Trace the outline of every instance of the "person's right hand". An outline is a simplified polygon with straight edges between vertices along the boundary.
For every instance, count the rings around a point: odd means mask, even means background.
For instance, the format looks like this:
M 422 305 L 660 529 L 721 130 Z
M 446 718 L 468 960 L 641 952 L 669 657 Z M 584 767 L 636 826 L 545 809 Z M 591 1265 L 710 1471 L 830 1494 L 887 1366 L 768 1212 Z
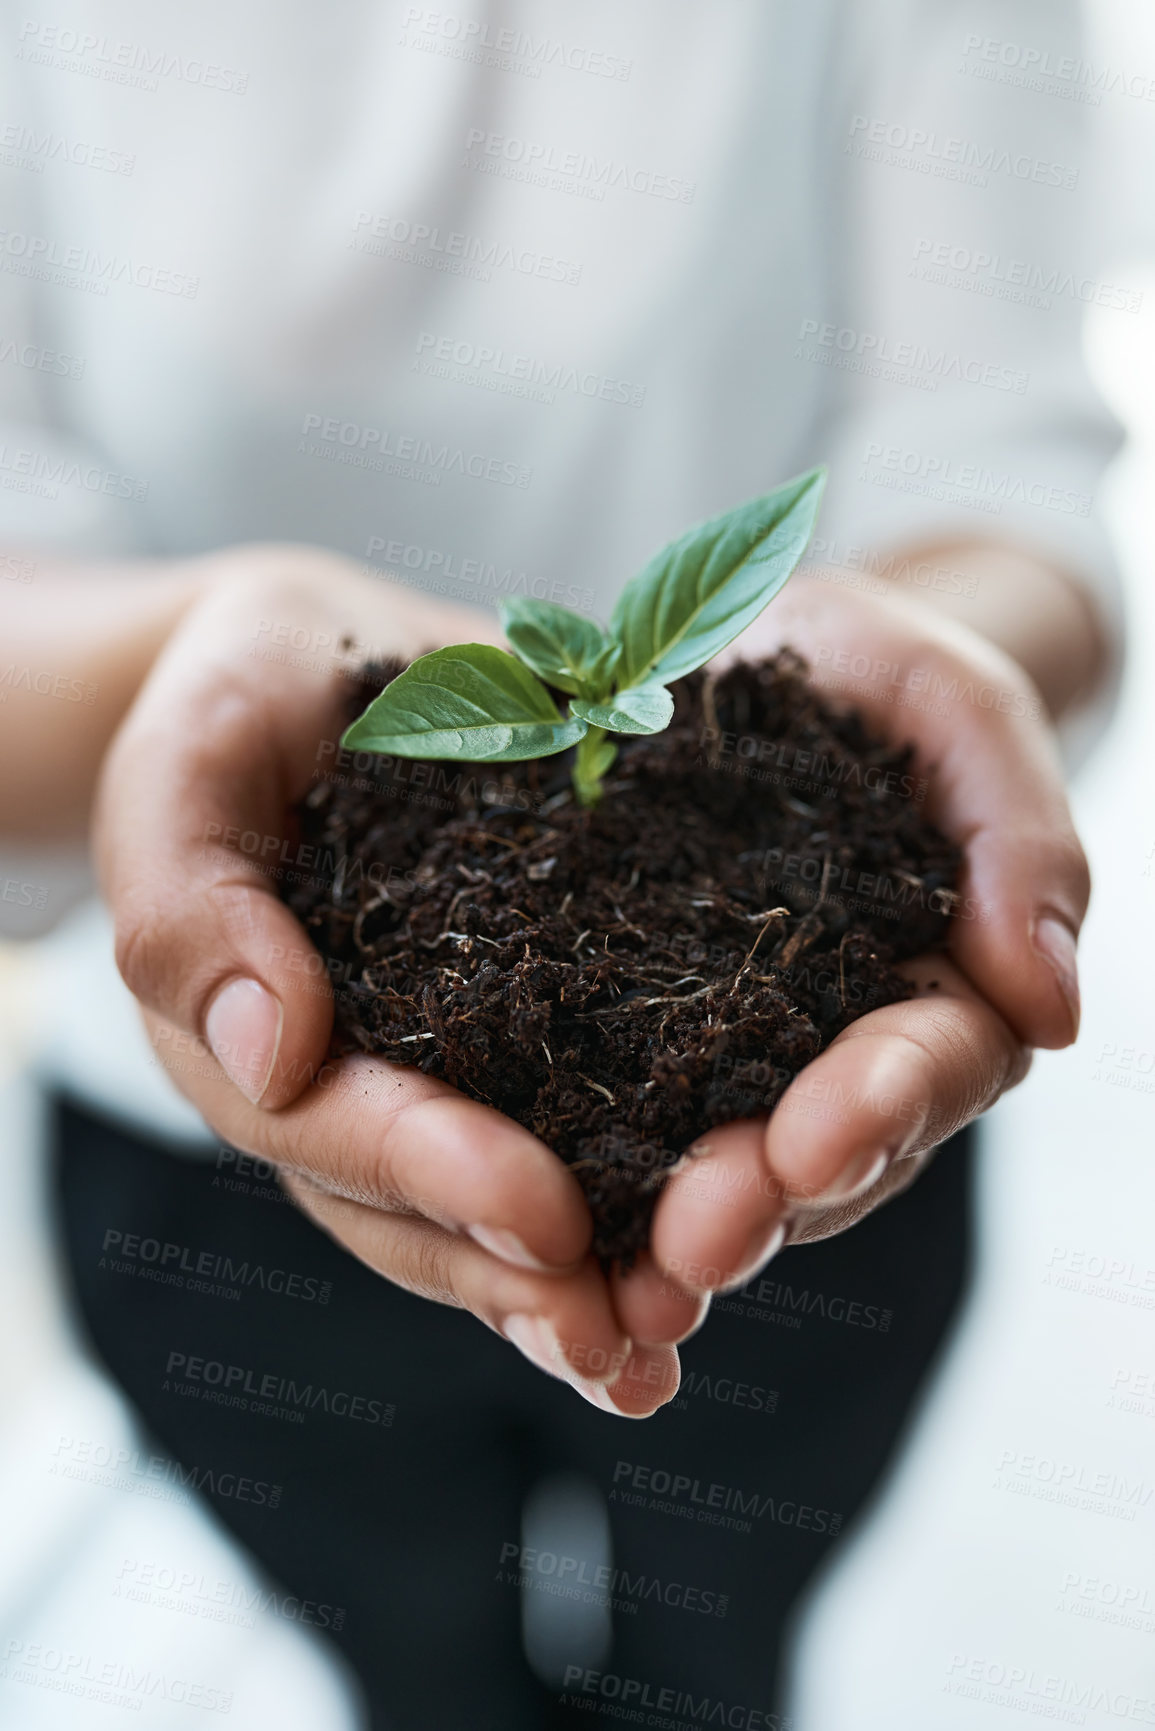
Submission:
M 328 765 L 340 723 L 342 672 L 375 654 L 407 659 L 445 643 L 498 638 L 491 614 L 427 600 L 313 548 L 243 548 L 202 560 L 203 591 L 157 659 L 107 756 L 99 794 L 94 842 L 103 886 L 115 923 L 118 963 L 169 1074 L 217 1133 L 234 1147 L 276 1163 L 294 1197 L 315 1220 L 370 1266 L 413 1293 L 469 1309 L 539 1365 L 609 1411 L 644 1417 L 673 1396 L 679 1383 L 675 1344 L 699 1325 L 707 1301 L 664 1281 L 648 1256 L 628 1277 L 605 1277 L 590 1251 L 592 1221 L 577 1181 L 553 1152 L 501 1114 L 414 1070 L 366 1056 L 325 1065 L 334 1012 L 326 974 L 300 925 L 277 896 L 275 875 L 290 807 Z

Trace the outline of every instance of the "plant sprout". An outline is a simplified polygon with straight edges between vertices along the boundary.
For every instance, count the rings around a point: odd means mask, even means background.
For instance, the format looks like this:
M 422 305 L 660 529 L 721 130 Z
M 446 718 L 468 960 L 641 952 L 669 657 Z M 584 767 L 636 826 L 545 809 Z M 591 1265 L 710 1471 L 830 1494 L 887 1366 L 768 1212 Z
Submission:
M 577 801 L 594 806 L 618 750 L 610 736 L 654 734 L 667 728 L 675 708 L 668 684 L 701 667 L 743 631 L 780 591 L 797 565 L 812 533 L 827 472 L 817 468 L 750 502 L 695 527 L 661 551 L 622 591 L 607 627 L 559 605 L 523 596 L 504 601 L 499 614 L 512 653 L 489 644 L 468 643 L 431 652 L 415 660 L 382 691 L 343 735 L 342 746 L 398 757 L 486 762 L 516 761 L 552 755 L 576 746 L 572 775 Z M 566 715 L 559 710 L 553 691 L 570 698 Z

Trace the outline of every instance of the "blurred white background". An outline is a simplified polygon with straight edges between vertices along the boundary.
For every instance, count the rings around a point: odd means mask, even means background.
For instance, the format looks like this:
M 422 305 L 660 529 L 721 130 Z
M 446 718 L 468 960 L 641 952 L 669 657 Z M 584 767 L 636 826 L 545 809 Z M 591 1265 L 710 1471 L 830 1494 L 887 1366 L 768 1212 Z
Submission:
M 1155 106 L 1105 95 L 1101 115 L 1111 162 L 1113 259 L 1103 276 L 1144 290 L 1140 315 L 1092 313 L 1085 336 L 1097 381 L 1131 436 L 1107 489 L 1108 514 L 1123 568 L 1129 616 L 1124 690 L 1110 730 L 1075 781 L 1075 816 L 1091 860 L 1095 892 L 1079 948 L 1085 1016 L 1073 1050 L 1037 1056 L 1031 1077 L 986 1119 L 982 1141 L 977 1282 L 962 1328 L 874 1513 L 801 1615 L 793 1707 L 801 1731 L 950 1731 L 1017 1723 L 1024 1713 L 1082 1725 L 1155 1724 L 1155 696 Z M 1088 59 L 1155 76 L 1155 8 L 1131 0 L 1101 0 L 1090 9 L 1096 37 Z
M 1129 604 L 1128 665 L 1116 718 L 1076 784 L 1076 811 L 1093 866 L 1096 893 L 1081 946 L 1085 1022 L 1075 1049 L 1037 1059 L 1031 1078 L 987 1120 L 982 1143 L 978 1280 L 963 1323 L 882 1495 L 800 1615 L 792 1713 L 800 1731 L 968 1731 L 1033 1715 L 1090 1727 L 1155 1722 L 1155 803 L 1155 207 L 1155 103 L 1106 95 L 1101 112 L 1112 158 L 1114 260 L 1104 276 L 1145 290 L 1141 314 L 1095 313 L 1086 334 L 1098 380 L 1132 436 L 1109 484 L 1109 513 L 1123 564 Z M 120 1400 L 84 1362 L 63 1315 L 42 1207 L 36 1096 L 20 1065 L 33 1037 L 40 965 L 34 947 L 0 947 L 0 1131 L 5 1153 L 5 1203 L 0 1219 L 0 1373 L 0 1531 L 0 1723 L 19 1728 L 119 1725 L 124 1708 L 4 1683 L 4 1648 L 44 1616 L 76 1646 L 235 1690 L 233 1723 L 334 1731 L 357 1722 L 346 1682 L 297 1624 L 269 1616 L 243 1628 L 115 1596 L 116 1571 L 145 1544 L 193 1571 L 252 1585 L 251 1571 L 204 1516 L 51 1471 L 62 1435 L 132 1449 L 136 1443 Z M 1097 0 L 1091 57 L 1155 78 L 1155 10 L 1148 0 Z M 187 1722 L 187 1707 L 152 1701 L 137 1721 L 151 1728 Z

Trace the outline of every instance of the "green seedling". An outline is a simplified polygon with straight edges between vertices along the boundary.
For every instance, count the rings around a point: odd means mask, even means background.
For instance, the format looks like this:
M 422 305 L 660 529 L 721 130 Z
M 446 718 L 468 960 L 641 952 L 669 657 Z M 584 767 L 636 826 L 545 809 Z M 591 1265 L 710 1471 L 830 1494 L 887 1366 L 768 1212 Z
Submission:
M 489 644 L 469 643 L 431 652 L 415 660 L 381 692 L 342 736 L 343 747 L 398 757 L 496 763 L 544 757 L 576 746 L 572 782 L 580 804 L 595 806 L 618 749 L 609 736 L 655 734 L 668 727 L 674 707 L 668 684 L 702 666 L 741 633 L 779 592 L 799 562 L 812 533 L 827 472 L 817 468 L 754 500 L 697 526 L 661 551 L 623 590 L 607 627 L 558 605 L 522 596 L 505 601 L 499 615 L 513 654 Z M 563 716 L 553 692 L 570 699 Z

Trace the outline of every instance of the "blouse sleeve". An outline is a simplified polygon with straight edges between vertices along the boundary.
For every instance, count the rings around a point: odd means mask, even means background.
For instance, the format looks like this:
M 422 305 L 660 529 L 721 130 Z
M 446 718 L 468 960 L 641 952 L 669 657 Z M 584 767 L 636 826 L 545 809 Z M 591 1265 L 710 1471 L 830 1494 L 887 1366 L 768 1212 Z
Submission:
M 1086 60 L 1076 0 L 1050 0 L 1046 8 L 1016 0 L 874 0 L 852 9 L 833 95 L 830 138 L 839 159 L 831 263 L 834 315 L 828 324 L 799 334 L 811 360 L 831 371 L 830 482 L 818 551 L 836 566 L 948 539 L 998 540 L 1041 553 L 1087 588 L 1118 654 L 1121 626 L 1117 569 L 1099 509 L 1104 473 L 1121 440 L 1121 429 L 1092 386 L 1082 354 L 1083 315 L 1097 305 L 1122 321 L 1138 312 L 1138 293 L 1104 275 L 1095 119 L 1105 74 Z

